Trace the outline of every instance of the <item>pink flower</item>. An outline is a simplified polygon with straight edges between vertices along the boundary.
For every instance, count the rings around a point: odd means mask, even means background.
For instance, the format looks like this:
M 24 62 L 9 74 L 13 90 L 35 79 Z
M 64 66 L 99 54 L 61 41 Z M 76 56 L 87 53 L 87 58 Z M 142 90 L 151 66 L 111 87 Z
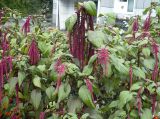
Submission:
M 30 21 L 31 17 L 29 16 L 26 21 L 22 27 L 22 33 L 23 31 L 26 35 L 29 31 L 30 33 Z
M 59 76 L 62 76 L 65 72 L 65 65 L 63 64 L 62 63 L 60 59 L 58 59 L 54 66 L 54 69 Z
M 28 54 L 30 58 L 30 63 L 31 65 L 35 65 L 39 62 L 40 58 L 40 54 L 38 49 L 37 44 L 35 40 L 32 40 L 31 45 L 30 43 L 30 47 L 28 53 Z
M 45 112 L 41 112 L 39 118 L 40 119 L 45 119 Z
M 99 50 L 98 53 L 98 60 L 100 64 L 106 64 L 109 60 L 109 53 L 107 49 L 103 48 Z
M 137 32 L 139 27 L 138 22 L 138 18 L 136 18 L 133 23 L 133 24 L 132 28 L 133 32 Z

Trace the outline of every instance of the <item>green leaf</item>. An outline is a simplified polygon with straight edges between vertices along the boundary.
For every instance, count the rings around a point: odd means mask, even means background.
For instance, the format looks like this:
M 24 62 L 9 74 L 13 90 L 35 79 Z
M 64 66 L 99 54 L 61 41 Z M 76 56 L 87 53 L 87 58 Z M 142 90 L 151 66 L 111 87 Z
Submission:
M 115 25 L 116 19 L 116 14 L 112 12 L 110 13 L 100 14 L 100 17 L 103 17 L 101 16 L 105 17 L 105 24 L 107 25 L 111 25 L 109 26 L 114 25 Z
M 152 113 L 150 109 L 143 109 L 141 119 L 152 119 Z
M 41 78 L 39 76 L 35 76 L 35 79 L 34 77 L 33 82 L 34 86 L 41 88 L 41 80 L 40 82 Z
M 143 83 L 141 82 L 136 82 L 138 83 L 134 83 L 131 87 L 130 90 L 133 91 L 139 90 Z
M 89 14 L 93 16 L 96 16 L 97 13 L 95 12 L 97 11 L 96 8 L 96 4 L 92 1 L 87 1 L 89 2 L 84 2 L 84 7 L 88 13 Z
M 131 92 L 127 91 L 123 91 L 120 93 L 119 100 L 119 105 L 118 103 L 119 108 L 123 108 L 125 104 L 126 106 L 126 102 L 127 103 L 133 99 L 133 96 Z
M 20 87 L 22 83 L 26 76 L 25 72 L 19 71 L 18 74 L 18 81 L 19 87 Z
M 65 84 L 61 84 L 60 88 L 59 86 L 58 97 L 58 102 L 62 101 L 63 100 L 68 97 L 69 93 L 70 93 L 71 89 L 70 85 L 67 83 Z
M 93 67 L 88 65 L 86 65 L 83 70 L 82 74 L 86 76 L 90 75 L 92 73 Z
M 80 119 L 86 119 L 90 116 L 88 115 L 90 114 L 86 113 L 82 115 Z
M 1 104 L 1 108 L 5 110 L 8 108 L 9 104 L 9 100 L 7 96 L 6 96 L 4 97 L 3 98 Z
M 80 111 L 82 107 L 83 106 L 81 100 L 77 97 L 72 97 L 74 96 L 70 97 L 67 104 L 69 114 L 70 113 L 76 113 Z
M 41 101 L 42 96 L 40 91 L 36 90 L 33 90 L 31 93 L 31 101 L 33 105 L 36 110 L 38 109 Z
M 109 104 L 109 108 L 114 108 L 118 106 L 119 100 L 115 101 L 113 101 Z
M 51 86 L 46 89 L 46 93 L 49 99 L 52 99 L 54 95 L 55 88 L 52 86 Z
M 110 56 L 112 63 L 119 72 L 123 74 L 128 74 L 129 70 L 123 63 L 123 59 L 120 59 L 113 55 L 110 55 Z
M 15 87 L 17 83 L 17 78 L 13 77 L 15 78 L 11 78 L 11 80 L 9 82 L 9 93 L 10 95 L 14 92 L 12 91 L 15 91 Z
M 81 88 L 79 90 L 79 96 L 84 103 L 89 107 L 91 108 L 95 108 L 95 106 L 92 100 L 92 98 L 91 94 L 88 89 L 84 84 L 82 87 L 81 85 Z
M 46 67 L 46 65 L 38 65 L 37 68 L 42 72 L 44 72 Z
M 117 110 L 114 114 L 109 117 L 109 119 L 126 119 L 127 115 L 125 111 L 123 110 Z
M 104 45 L 104 41 L 105 42 L 107 37 L 106 36 L 102 31 L 88 31 L 88 39 L 95 47 L 100 48 Z
M 97 54 L 93 55 L 89 60 L 88 65 L 91 66 L 92 66 L 95 61 L 97 58 Z
M 89 119 L 103 119 L 103 118 L 98 110 L 89 108 L 88 109 L 87 108 L 85 112 L 89 114 Z
M 142 46 L 148 44 L 148 40 L 141 40 L 140 42 L 139 40 L 138 46 Z
M 144 57 L 149 57 L 151 52 L 149 48 L 145 47 L 147 48 L 143 48 L 142 51 L 142 53 L 146 56 Z
M 146 68 L 150 70 L 153 70 L 154 68 L 154 66 L 155 60 L 150 58 L 151 59 L 144 59 L 143 63 L 145 67 Z
M 160 96 L 160 87 L 158 87 L 156 91 L 159 96 Z
M 71 32 L 77 20 L 77 16 L 75 15 L 73 15 L 69 17 L 65 22 L 65 26 L 67 30 L 67 31 Z
M 143 73 L 143 69 L 142 71 L 139 67 L 133 67 L 133 74 L 138 77 L 141 78 L 145 79 L 145 76 L 146 78 L 144 71 Z

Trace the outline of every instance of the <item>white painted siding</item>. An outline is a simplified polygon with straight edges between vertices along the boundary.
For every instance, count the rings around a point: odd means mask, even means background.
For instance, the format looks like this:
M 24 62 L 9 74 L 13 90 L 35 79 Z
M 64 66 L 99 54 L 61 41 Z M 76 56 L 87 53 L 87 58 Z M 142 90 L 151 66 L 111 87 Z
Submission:
M 59 7 L 59 18 L 60 20 L 59 21 L 60 29 L 65 29 L 65 20 L 70 16 L 73 14 L 74 14 L 74 3 L 78 0 L 60 0 Z
M 114 6 L 114 0 L 101 0 L 101 7 L 113 8 Z
M 57 8 L 57 4 L 56 0 L 53 0 L 53 5 L 52 18 L 52 22 L 55 27 L 56 23 L 56 15 L 57 11 L 56 13 Z

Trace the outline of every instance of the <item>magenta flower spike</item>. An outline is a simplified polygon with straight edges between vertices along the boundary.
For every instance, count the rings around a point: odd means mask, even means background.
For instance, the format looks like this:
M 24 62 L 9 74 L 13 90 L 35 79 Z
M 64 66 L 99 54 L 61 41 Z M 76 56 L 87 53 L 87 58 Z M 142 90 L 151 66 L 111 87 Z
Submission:
M 6 51 L 9 50 L 9 42 L 8 42 L 6 37 L 7 35 L 7 33 L 5 33 L 3 38 L 1 46 L 3 51 L 2 56 L 3 58 L 4 56 Z
M 31 65 L 35 65 L 39 62 L 40 58 L 40 54 L 38 49 L 37 44 L 35 40 L 32 40 L 32 41 L 29 48 L 28 54 L 30 59 L 30 63 Z
M 140 117 L 142 107 L 142 103 L 141 94 L 142 87 L 138 90 L 137 97 L 137 103 L 138 113 Z
M 40 119 L 45 119 L 45 112 L 41 112 L 39 118 Z
M 130 80 L 130 87 L 131 89 L 133 78 L 133 72 L 132 67 L 131 65 L 129 70 Z
M 99 50 L 98 53 L 98 60 L 100 64 L 106 64 L 109 60 L 109 53 L 107 49 L 103 48 Z
M 3 69 L 3 65 L 1 60 L 0 65 L 0 88 L 4 88 L 3 87 L 4 81 L 4 77 L 3 72 L 4 74 Z M 0 90 L 1 90 L 2 89 L 0 89 Z
M 0 103 L 2 99 L 2 96 L 3 90 L 2 90 L 4 82 L 3 73 L 3 66 L 1 61 L 0 64 Z
M 152 94 L 154 95 L 151 95 L 151 99 L 152 107 L 152 114 L 154 114 L 156 107 L 156 94 Z
M 85 80 L 88 90 L 89 90 L 92 96 L 93 92 L 92 82 L 88 79 Z
M 153 55 L 154 53 L 155 58 L 155 62 L 154 69 L 152 73 L 152 80 L 154 80 L 155 81 L 158 74 L 158 58 L 159 46 L 154 42 L 152 45 Z
M 54 69 L 58 76 L 56 87 L 57 91 L 58 90 L 61 84 L 61 77 L 65 72 L 65 65 L 63 64 L 62 63 L 60 59 L 58 59 L 55 64 L 54 67 Z
M 133 23 L 132 30 L 133 32 L 137 32 L 139 28 L 138 19 L 139 18 L 136 18 Z
M 150 13 L 149 15 L 146 19 L 144 23 L 143 29 L 146 33 L 147 31 L 148 33 L 151 23 Z
M 19 87 L 17 82 L 15 89 L 16 89 L 16 104 L 18 107 L 19 103 L 19 96 L 18 95 Z
M 29 31 L 30 33 L 30 21 L 31 17 L 29 16 L 26 20 L 22 27 L 22 33 L 23 31 L 26 35 Z
M 58 59 L 54 66 L 54 69 L 58 75 L 58 76 L 62 76 L 65 72 L 65 65 L 63 64 L 62 63 L 60 59 Z
M 8 60 L 9 70 L 9 72 L 12 72 L 13 65 L 12 64 L 12 57 L 10 55 L 7 60 Z

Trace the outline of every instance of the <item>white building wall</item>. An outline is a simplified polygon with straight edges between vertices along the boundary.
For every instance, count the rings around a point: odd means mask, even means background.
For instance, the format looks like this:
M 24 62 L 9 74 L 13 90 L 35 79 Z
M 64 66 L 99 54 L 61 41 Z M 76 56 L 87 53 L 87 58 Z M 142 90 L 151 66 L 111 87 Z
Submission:
M 59 5 L 59 21 L 60 29 L 65 29 L 65 20 L 73 14 L 74 14 L 75 10 L 74 9 L 74 3 L 78 0 L 60 0 Z
M 57 1 L 55 0 L 53 0 L 53 4 L 52 17 L 52 22 L 55 27 L 56 23 L 56 17 L 57 11 L 56 13 L 57 9 Z

